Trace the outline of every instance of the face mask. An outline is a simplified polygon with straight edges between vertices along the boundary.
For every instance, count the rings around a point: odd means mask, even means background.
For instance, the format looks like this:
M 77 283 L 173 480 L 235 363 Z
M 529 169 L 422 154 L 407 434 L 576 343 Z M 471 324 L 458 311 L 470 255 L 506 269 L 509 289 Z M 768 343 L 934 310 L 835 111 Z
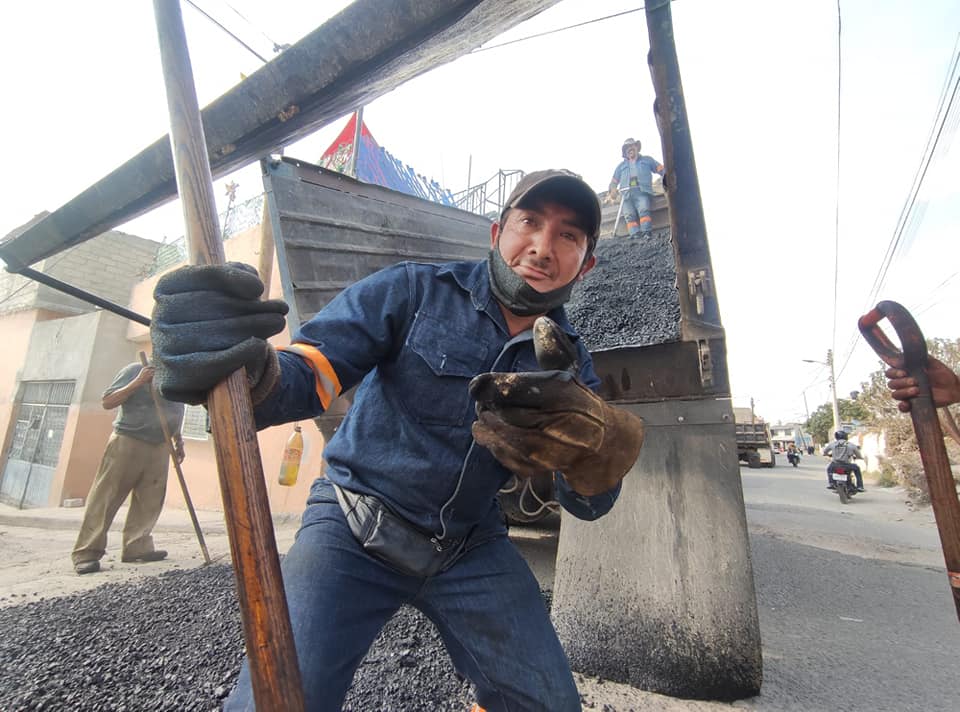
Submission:
M 497 299 L 510 311 L 518 316 L 524 317 L 544 314 L 568 301 L 577 279 L 575 278 L 565 285 L 551 291 L 542 293 L 535 290 L 510 268 L 501 256 L 498 242 L 490 251 L 487 263 L 492 291 Z

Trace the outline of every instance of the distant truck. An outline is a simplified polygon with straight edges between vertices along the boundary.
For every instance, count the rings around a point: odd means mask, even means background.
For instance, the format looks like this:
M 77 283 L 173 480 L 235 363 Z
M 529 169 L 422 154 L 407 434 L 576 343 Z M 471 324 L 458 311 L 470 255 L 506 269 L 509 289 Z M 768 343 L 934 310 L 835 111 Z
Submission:
M 755 416 L 751 409 L 734 407 L 734 412 L 736 436 L 736 442 L 739 460 L 752 468 L 766 467 L 771 468 L 775 467 L 776 459 L 769 426 L 762 418 Z

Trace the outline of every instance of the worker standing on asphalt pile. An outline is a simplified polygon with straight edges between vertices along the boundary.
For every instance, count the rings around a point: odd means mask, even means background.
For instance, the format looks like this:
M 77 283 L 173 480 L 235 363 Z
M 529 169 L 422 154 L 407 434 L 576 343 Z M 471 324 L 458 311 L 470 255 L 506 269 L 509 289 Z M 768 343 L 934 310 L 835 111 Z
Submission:
M 167 399 L 203 403 L 210 389 L 235 369 L 246 366 L 258 428 L 316 417 L 340 394 L 360 383 L 351 410 L 325 448 L 326 475 L 313 483 L 296 540 L 282 562 L 283 579 L 309 710 L 340 710 L 356 668 L 386 622 L 404 603 L 421 610 L 436 626 L 458 671 L 475 685 L 478 704 L 486 710 L 580 710 L 579 694 L 534 576 L 510 540 L 497 502 L 497 491 L 511 478 L 553 473 L 558 502 L 578 519 L 593 520 L 609 512 L 644 442 L 642 420 L 605 402 L 594 393 L 599 384 L 590 356 L 568 322 L 563 307 L 576 283 L 594 266 L 601 211 L 595 191 L 567 170 L 531 172 L 516 185 L 492 231 L 488 260 L 441 264 L 400 263 L 349 286 L 296 333 L 290 346 L 276 351 L 264 340 L 284 329 L 285 302 L 258 300 L 264 287 L 251 268 L 237 264 L 183 267 L 158 281 L 151 329 L 160 391 Z M 225 710 L 254 709 L 249 671 L 246 662 Z

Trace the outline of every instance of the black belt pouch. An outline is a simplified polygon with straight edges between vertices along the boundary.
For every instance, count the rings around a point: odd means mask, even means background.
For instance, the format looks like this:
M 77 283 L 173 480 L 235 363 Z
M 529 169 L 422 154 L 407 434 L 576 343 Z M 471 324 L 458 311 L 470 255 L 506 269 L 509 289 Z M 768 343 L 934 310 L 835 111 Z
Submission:
M 338 501 L 353 535 L 367 553 L 407 575 L 424 578 L 432 576 L 449 568 L 462 554 L 465 548 L 466 538 L 443 540 L 424 532 L 393 512 L 375 496 L 356 493 L 334 485 Z

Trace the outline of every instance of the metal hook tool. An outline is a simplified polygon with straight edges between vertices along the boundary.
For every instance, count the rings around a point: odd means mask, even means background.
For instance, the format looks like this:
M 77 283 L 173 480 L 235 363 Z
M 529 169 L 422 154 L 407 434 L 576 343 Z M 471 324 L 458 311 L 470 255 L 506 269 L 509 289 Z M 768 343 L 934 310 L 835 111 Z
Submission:
M 926 371 L 928 356 L 925 339 L 912 315 L 899 303 L 891 301 L 880 301 L 875 308 L 859 319 L 858 326 L 864 338 L 885 363 L 894 368 L 906 371 L 916 381 L 920 393 L 910 400 L 910 413 L 919 448 L 955 605 L 960 620 L 960 505 Z M 902 350 L 896 348 L 878 325 L 883 318 L 888 319 L 900 339 Z

